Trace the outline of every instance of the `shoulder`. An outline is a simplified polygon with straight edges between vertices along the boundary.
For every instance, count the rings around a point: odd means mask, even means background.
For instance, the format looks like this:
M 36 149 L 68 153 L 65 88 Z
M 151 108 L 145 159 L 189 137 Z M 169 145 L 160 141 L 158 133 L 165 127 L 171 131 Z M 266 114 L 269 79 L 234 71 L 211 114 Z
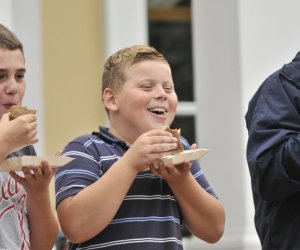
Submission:
M 74 138 L 71 142 L 80 142 L 80 143 L 88 141 L 94 139 L 98 138 L 97 137 L 91 134 L 83 134 L 85 135 L 81 135 Z
M 92 134 L 84 134 L 86 135 L 82 135 L 75 138 L 71 141 L 65 146 L 63 151 L 63 155 L 72 155 L 74 154 L 78 156 L 92 157 L 98 160 L 101 156 L 110 154 L 110 150 L 107 148 L 111 148 L 106 142 L 97 136 Z
M 6 157 L 6 158 L 17 157 L 29 155 L 35 156 L 36 154 L 36 152 L 33 146 L 32 145 L 28 145 L 30 146 L 27 146 L 17 151 L 13 152 Z
M 81 135 L 75 138 L 68 143 L 69 144 L 80 144 L 85 146 L 86 147 L 87 147 L 93 143 L 103 143 L 103 140 L 96 136 L 97 135 L 89 134 L 84 134 L 86 135 Z

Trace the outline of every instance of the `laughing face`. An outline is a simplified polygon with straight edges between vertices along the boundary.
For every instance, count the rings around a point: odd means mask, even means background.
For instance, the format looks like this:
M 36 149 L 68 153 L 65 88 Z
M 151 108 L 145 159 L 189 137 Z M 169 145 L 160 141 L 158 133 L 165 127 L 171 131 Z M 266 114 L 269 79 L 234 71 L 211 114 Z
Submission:
M 23 55 L 20 50 L 11 50 L 0 48 L 0 117 L 5 113 L 7 113 L 10 107 L 14 105 L 21 105 L 25 90 L 25 64 Z
M 122 88 L 114 94 L 115 102 L 115 110 L 113 111 L 112 118 L 117 116 L 117 119 L 112 121 L 110 130 L 121 138 L 128 137 L 133 141 L 141 134 L 152 129 L 161 129 L 166 125 L 170 125 L 174 119 L 178 101 L 175 91 L 170 67 L 167 63 L 159 61 L 143 61 L 133 65 L 127 69 L 125 82 Z

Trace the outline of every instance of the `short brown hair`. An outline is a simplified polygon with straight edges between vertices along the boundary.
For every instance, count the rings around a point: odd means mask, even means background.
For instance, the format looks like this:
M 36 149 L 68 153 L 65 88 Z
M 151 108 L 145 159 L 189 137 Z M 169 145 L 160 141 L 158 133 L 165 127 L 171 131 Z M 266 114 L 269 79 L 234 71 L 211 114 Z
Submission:
M 5 26 L 1 24 L 0 25 L 0 48 L 11 50 L 18 50 L 18 49 L 24 54 L 23 50 L 23 46 L 22 44 L 15 34 L 11 31 Z
M 125 72 L 127 68 L 139 62 L 152 60 L 158 61 L 162 61 L 168 64 L 168 63 L 164 56 L 154 48 L 146 45 L 135 45 L 133 46 L 124 48 L 120 50 L 113 54 L 109 57 L 104 65 L 104 69 L 102 77 L 102 96 L 105 88 L 117 89 L 121 87 L 125 80 L 126 75 Z

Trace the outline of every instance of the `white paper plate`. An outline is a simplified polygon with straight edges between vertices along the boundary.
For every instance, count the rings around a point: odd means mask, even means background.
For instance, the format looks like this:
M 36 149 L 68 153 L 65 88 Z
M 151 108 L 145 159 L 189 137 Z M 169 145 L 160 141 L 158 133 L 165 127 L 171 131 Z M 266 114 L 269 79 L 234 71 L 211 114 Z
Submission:
M 22 156 L 20 157 L 14 157 L 4 160 L 0 165 L 0 172 L 18 171 L 22 170 L 22 166 L 40 165 L 41 161 L 45 160 L 46 161 L 47 161 L 52 168 L 55 168 L 60 167 L 68 163 L 74 159 L 70 157 L 52 156 Z
M 174 165 L 179 164 L 185 161 L 191 161 L 199 159 L 208 153 L 211 150 L 205 149 L 196 149 L 194 150 L 186 150 L 178 154 L 167 156 L 162 157 L 161 159 L 164 163 L 165 165 L 174 164 Z

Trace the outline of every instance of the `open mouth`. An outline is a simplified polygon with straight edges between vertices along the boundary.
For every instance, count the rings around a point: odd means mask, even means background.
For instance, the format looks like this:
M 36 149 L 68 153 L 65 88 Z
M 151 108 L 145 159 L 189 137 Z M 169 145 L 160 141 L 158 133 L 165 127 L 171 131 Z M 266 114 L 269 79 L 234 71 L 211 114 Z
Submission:
M 167 115 L 168 111 L 166 109 L 162 108 L 155 108 L 151 109 L 148 109 L 148 111 L 157 115 Z

